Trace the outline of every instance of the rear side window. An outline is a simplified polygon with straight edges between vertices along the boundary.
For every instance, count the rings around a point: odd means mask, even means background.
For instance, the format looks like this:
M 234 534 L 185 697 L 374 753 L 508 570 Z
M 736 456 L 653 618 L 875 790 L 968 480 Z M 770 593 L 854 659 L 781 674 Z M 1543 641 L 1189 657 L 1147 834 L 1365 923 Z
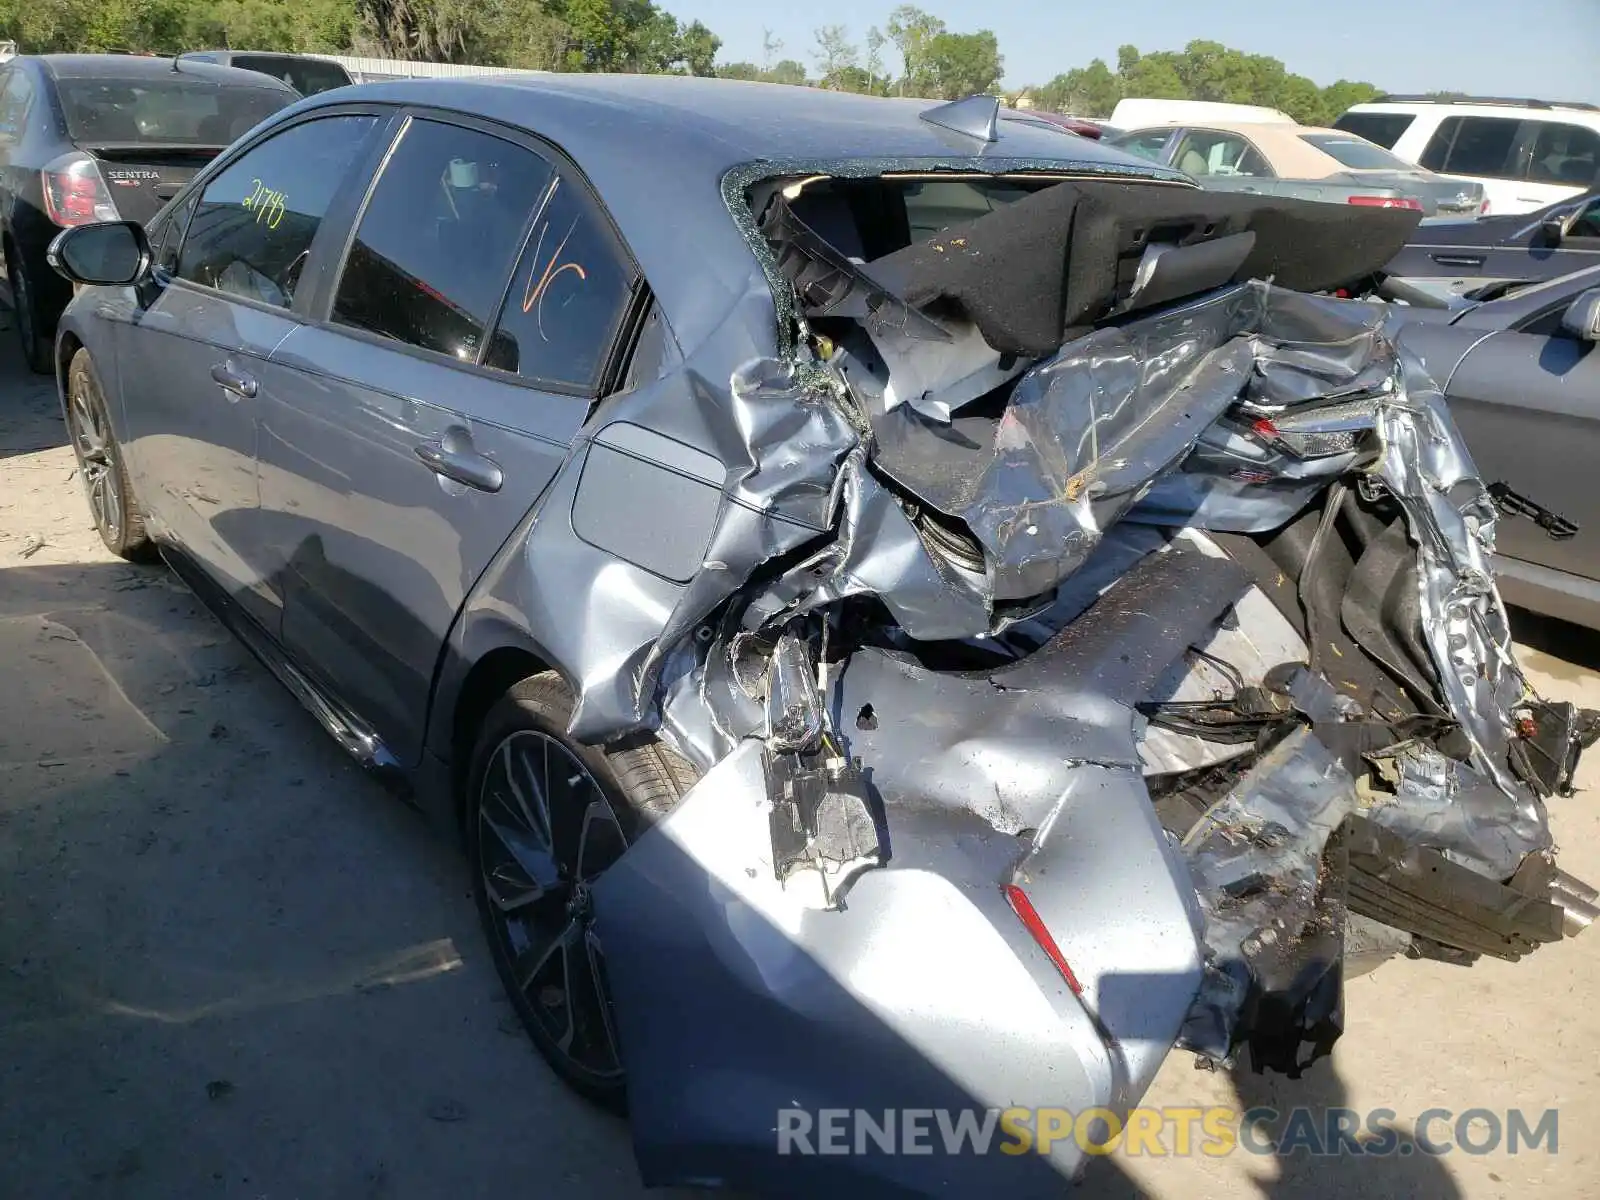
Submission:
M 1420 159 L 1421 165 L 1429 169 L 1451 174 L 1497 178 L 1514 178 L 1516 174 L 1512 160 L 1513 152 L 1522 123 L 1519 119 L 1487 117 L 1451 117 L 1444 120 L 1429 142 Z
M 1354 134 L 1386 149 L 1392 149 L 1413 123 L 1415 119 L 1414 115 L 1402 113 L 1369 113 L 1346 112 L 1334 122 L 1334 128 Z
M 478 362 L 484 330 L 495 317 L 530 217 L 554 178 L 553 166 L 532 151 L 490 134 L 433 121 L 412 120 L 378 178 L 360 222 L 334 299 L 333 321 L 471 363 Z
M 26 119 L 31 109 L 34 92 L 32 82 L 21 68 L 0 76 L 0 143 L 10 143 L 19 140 L 24 132 Z
M 231 163 L 206 185 L 194 212 L 179 256 L 179 277 L 239 297 L 282 308 L 289 308 L 316 233 L 337 190 L 359 163 L 362 150 L 378 121 L 373 116 L 343 115 L 307 121 L 268 138 Z
M 1554 122 L 1538 122 L 1527 178 L 1534 182 L 1579 187 L 1586 187 L 1600 181 L 1600 133 L 1587 127 Z
M 603 219 L 581 188 L 560 178 L 531 229 L 484 365 L 533 381 L 562 385 L 588 393 L 595 392 L 608 355 L 628 308 L 638 279 Z

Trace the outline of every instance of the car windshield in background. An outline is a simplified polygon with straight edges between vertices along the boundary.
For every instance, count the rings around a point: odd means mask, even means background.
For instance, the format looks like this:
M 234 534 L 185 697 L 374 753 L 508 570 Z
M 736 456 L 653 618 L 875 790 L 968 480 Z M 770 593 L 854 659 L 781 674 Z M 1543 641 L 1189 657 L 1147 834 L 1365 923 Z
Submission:
M 272 76 L 288 84 L 305 96 L 350 85 L 351 79 L 339 64 L 292 56 L 247 54 L 234 54 L 230 65 Z
M 1391 170 L 1414 171 L 1416 166 L 1405 162 L 1389 152 L 1358 137 L 1342 137 L 1332 134 L 1301 134 L 1301 139 L 1336 160 L 1344 166 L 1355 170 Z
M 58 85 L 70 135 L 75 142 L 86 145 L 127 143 L 228 145 L 256 124 L 294 101 L 295 97 L 276 89 L 224 87 L 175 75 L 170 79 L 111 80 L 63 79 Z

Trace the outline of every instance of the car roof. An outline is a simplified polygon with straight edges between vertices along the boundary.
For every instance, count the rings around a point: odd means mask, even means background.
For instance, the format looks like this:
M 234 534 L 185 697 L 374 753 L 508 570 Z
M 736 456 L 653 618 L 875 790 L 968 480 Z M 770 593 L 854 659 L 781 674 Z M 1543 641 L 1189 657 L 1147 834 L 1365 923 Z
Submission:
M 1391 114 L 1417 117 L 1435 115 L 1444 118 L 1460 116 L 1494 117 L 1506 119 L 1575 124 L 1600 129 L 1600 112 L 1591 107 L 1555 104 L 1544 106 L 1443 101 L 1375 101 L 1352 105 L 1345 114 Z
M 99 54 L 52 54 L 31 57 L 56 79 L 98 79 L 133 81 L 176 76 L 228 85 L 285 91 L 298 96 L 292 87 L 261 73 L 184 58 L 176 69 L 173 58 L 162 56 Z
M 282 113 L 282 120 L 319 108 L 368 101 L 442 108 L 520 128 L 552 141 L 570 156 L 596 187 L 655 290 L 670 325 L 686 349 L 697 344 L 749 288 L 755 263 L 747 241 L 728 214 L 721 181 L 734 168 L 757 162 L 765 175 L 847 172 L 857 163 L 856 173 L 940 168 L 994 172 L 1031 165 L 1064 171 L 1142 176 L 1193 185 L 1180 173 L 1042 123 L 1000 120 L 997 141 L 990 143 L 942 129 L 919 118 L 940 101 L 885 99 L 788 85 L 677 76 L 529 73 L 524 75 L 390 80 L 314 95 Z

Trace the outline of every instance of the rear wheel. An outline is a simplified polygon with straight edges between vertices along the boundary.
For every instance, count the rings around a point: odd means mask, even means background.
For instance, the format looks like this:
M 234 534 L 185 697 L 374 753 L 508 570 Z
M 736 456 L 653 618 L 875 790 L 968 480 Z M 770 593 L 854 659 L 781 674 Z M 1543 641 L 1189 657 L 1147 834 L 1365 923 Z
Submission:
M 9 280 L 13 303 L 13 318 L 26 363 L 34 373 L 49 374 L 53 367 L 50 340 L 40 332 L 44 322 L 38 306 L 39 300 L 28 271 L 15 247 L 7 257 L 10 261 Z
M 611 751 L 581 745 L 566 735 L 573 700 L 558 676 L 550 672 L 517 683 L 488 713 L 472 756 L 468 790 L 467 836 L 478 906 L 498 972 L 513 1005 L 538 1050 L 569 1085 L 592 1100 L 618 1112 L 625 1108 L 625 1077 L 607 980 L 605 951 L 594 926 L 591 888 L 653 821 L 669 810 L 694 782 L 694 769 L 656 741 Z
M 133 495 L 120 447 L 112 431 L 103 392 L 89 352 L 80 348 L 74 355 L 68 369 L 66 414 L 68 430 L 77 460 L 78 470 L 97 531 L 108 549 L 129 561 L 149 561 L 155 553 Z

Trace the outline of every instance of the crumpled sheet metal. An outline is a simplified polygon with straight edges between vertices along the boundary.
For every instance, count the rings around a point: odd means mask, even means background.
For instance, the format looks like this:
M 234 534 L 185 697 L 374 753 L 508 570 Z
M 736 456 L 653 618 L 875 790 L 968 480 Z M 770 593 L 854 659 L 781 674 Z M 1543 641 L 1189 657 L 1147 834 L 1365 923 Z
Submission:
M 1236 1029 L 1256 972 L 1250 961 L 1273 944 L 1303 939 L 1327 916 L 1319 902 L 1321 861 L 1328 839 L 1356 806 L 1355 781 L 1343 765 L 1308 729 L 1301 728 L 1278 744 L 1216 805 L 1185 836 L 1181 850 L 1190 870 L 1205 918 L 1203 933 L 1206 955 L 1204 979 L 1184 1027 L 1182 1045 L 1220 1062 L 1230 1058 Z
M 1420 556 L 1424 634 L 1439 674 L 1448 709 L 1459 720 L 1473 748 L 1476 766 L 1510 796 L 1526 790 L 1510 773 L 1505 756 L 1511 735 L 1510 712 L 1532 690 L 1513 657 L 1508 618 L 1494 585 L 1491 564 L 1497 511 L 1470 459 L 1441 392 L 1421 364 L 1407 352 L 1398 351 L 1397 388 L 1378 411 L 1384 452 L 1376 473 L 1401 506 Z
M 1422 743 L 1410 741 L 1384 757 L 1397 775 L 1394 796 L 1373 797 L 1363 814 L 1411 842 L 1426 844 L 1463 866 L 1498 879 L 1509 879 L 1529 852 L 1547 848 L 1552 841 L 1543 806 L 1529 789 L 1519 784 L 1508 794 L 1488 777 Z

